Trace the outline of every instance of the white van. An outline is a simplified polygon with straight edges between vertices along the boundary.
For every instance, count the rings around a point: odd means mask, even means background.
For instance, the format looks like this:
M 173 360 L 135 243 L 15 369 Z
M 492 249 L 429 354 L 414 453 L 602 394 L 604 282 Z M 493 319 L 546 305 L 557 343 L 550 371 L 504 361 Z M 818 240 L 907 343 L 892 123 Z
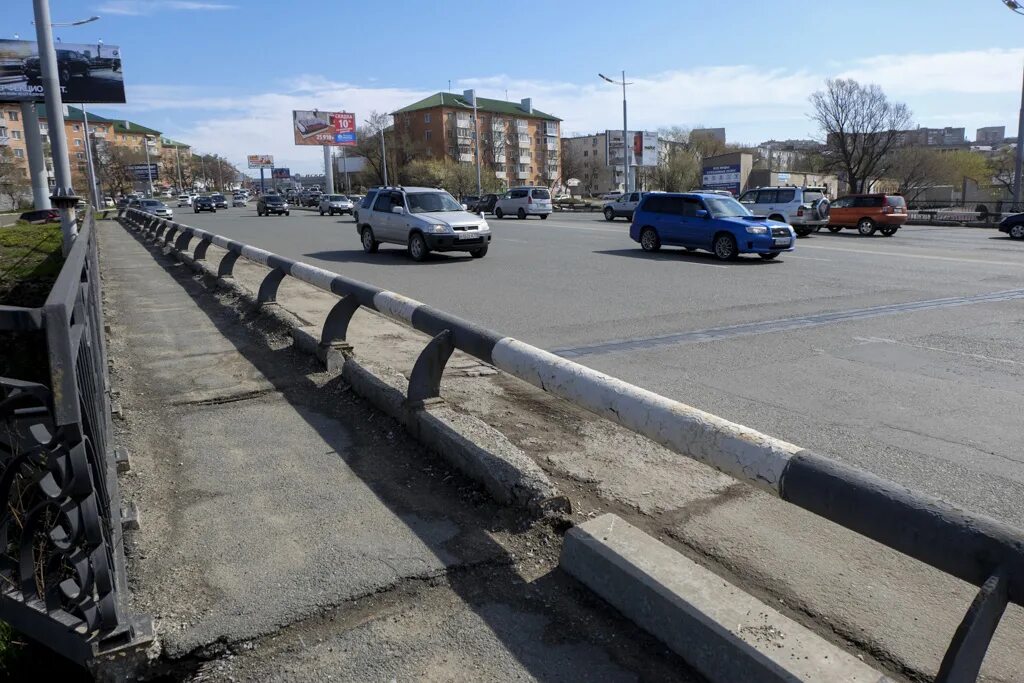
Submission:
M 535 215 L 545 220 L 552 212 L 552 204 L 550 192 L 546 187 L 520 187 L 512 188 L 496 201 L 494 212 L 496 218 L 501 219 L 506 215 L 514 215 L 520 219 L 524 219 L 528 216 Z

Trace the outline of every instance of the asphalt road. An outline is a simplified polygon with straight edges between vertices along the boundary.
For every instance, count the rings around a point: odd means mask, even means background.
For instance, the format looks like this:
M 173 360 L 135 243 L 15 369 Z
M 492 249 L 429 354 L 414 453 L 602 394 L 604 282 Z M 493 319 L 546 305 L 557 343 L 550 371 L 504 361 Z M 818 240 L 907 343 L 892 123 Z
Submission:
M 461 255 L 435 255 L 417 265 L 398 247 L 383 246 L 377 255 L 363 254 L 352 220 L 295 210 L 289 217 L 259 218 L 252 207 L 207 214 L 175 209 L 180 221 L 404 294 L 657 392 L 1024 528 L 1024 409 L 1024 242 L 1013 242 L 994 230 L 908 226 L 891 238 L 821 233 L 799 240 L 796 252 L 769 263 L 752 256 L 724 265 L 708 254 L 669 249 L 650 256 L 629 239 L 626 221 L 606 222 L 597 214 L 555 215 L 548 220 L 489 219 L 496 235 L 489 254 L 482 261 Z

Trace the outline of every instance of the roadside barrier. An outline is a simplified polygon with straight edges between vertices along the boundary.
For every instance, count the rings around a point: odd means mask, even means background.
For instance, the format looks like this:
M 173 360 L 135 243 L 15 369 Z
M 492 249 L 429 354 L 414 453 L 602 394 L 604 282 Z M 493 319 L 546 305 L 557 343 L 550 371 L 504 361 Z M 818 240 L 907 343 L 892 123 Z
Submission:
M 945 683 L 975 681 L 992 636 L 1009 601 L 1024 607 L 1024 531 L 988 517 L 965 510 L 810 451 L 606 375 L 510 337 L 504 336 L 402 295 L 217 235 L 131 209 L 126 214 L 127 225 L 182 252 L 196 238 L 193 259 L 203 261 L 211 243 L 227 251 L 217 267 L 218 276 L 229 277 L 239 256 L 269 268 L 256 296 L 260 303 L 274 302 L 280 282 L 288 275 L 341 297 L 323 323 L 320 347 L 344 346 L 348 324 L 358 307 L 369 308 L 432 337 L 416 361 L 408 384 L 407 399 L 413 405 L 440 397 L 440 383 L 445 364 L 456 349 L 695 460 L 981 588 L 956 631 L 935 680 Z

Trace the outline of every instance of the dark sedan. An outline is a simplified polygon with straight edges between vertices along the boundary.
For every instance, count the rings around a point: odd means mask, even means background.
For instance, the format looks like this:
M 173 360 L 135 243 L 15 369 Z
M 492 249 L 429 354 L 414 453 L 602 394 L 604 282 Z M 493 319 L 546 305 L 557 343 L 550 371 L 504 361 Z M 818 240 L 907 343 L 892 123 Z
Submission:
M 60 222 L 60 214 L 58 210 L 54 209 L 44 209 L 25 212 L 19 216 L 19 220 L 32 224 L 39 224 L 55 222 Z
M 1003 232 L 1008 234 L 1010 238 L 1017 239 L 1024 239 L 1024 213 L 1020 213 L 1009 216 L 1001 221 L 998 227 L 999 231 Z
M 193 205 L 194 213 L 198 213 L 202 211 L 216 212 L 216 207 L 211 197 L 205 196 L 198 196 L 193 201 Z
M 467 205 L 469 211 L 476 213 L 493 213 L 494 211 L 495 205 L 499 197 L 497 194 L 486 194 L 481 197 L 472 205 Z

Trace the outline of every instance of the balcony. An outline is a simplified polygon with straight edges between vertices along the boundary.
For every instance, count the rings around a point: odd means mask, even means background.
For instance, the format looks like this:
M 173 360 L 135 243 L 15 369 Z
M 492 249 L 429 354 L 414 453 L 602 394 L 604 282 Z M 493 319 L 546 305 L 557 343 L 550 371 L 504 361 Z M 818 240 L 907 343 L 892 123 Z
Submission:
M 458 160 L 461 162 L 470 162 L 474 161 L 474 155 L 471 153 L 460 153 L 458 156 Z
M 108 134 L 105 130 L 101 130 L 91 129 L 90 133 L 94 138 L 98 138 L 103 139 L 107 138 Z
M 504 179 L 506 176 L 506 172 L 504 171 L 494 171 L 494 173 L 495 177 Z
M 8 135 L 0 135 L 0 146 L 9 146 L 9 141 L 10 139 Z
M 494 163 L 502 163 L 502 164 L 506 162 L 506 155 L 503 153 L 498 153 L 493 155 L 493 159 Z
M 529 164 L 533 161 L 531 155 L 527 154 L 520 154 L 518 157 L 518 162 L 516 163 L 523 164 Z
M 531 140 L 529 136 L 521 135 L 518 139 L 518 146 L 521 148 L 529 148 L 531 145 Z
M 553 123 L 545 123 L 545 131 L 546 135 L 551 136 L 558 136 L 558 129 L 557 124 Z
M 515 176 L 519 179 L 527 179 L 530 177 L 530 173 L 527 171 L 518 171 Z
M 456 129 L 456 138 L 460 140 L 473 140 L 472 130 L 469 128 L 463 128 L 461 127 Z
M 492 131 L 496 133 L 504 133 L 506 129 L 505 121 L 493 121 L 491 127 Z
M 545 147 L 547 151 L 552 152 L 558 152 L 558 144 L 554 141 L 549 139 L 546 143 Z
M 524 132 L 528 130 L 528 122 L 524 120 L 516 120 L 515 125 L 516 123 L 516 130 L 520 132 Z

